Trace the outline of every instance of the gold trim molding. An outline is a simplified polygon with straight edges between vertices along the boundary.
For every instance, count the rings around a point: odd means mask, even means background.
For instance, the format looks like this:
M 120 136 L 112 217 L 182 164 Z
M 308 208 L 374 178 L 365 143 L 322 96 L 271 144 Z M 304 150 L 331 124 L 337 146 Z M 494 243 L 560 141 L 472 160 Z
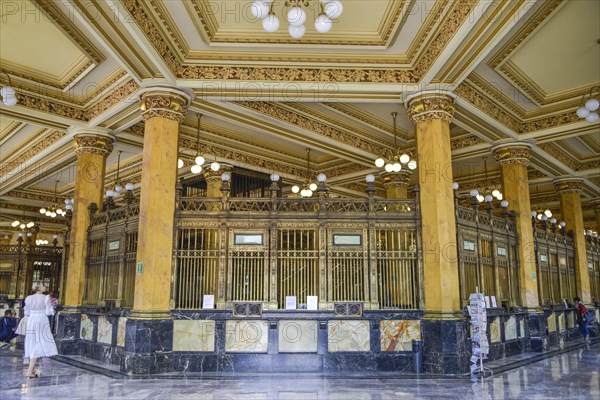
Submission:
M 454 98 L 448 94 L 434 93 L 423 93 L 409 96 L 406 100 L 408 116 L 415 125 L 419 122 L 428 121 L 436 119 L 440 119 L 450 123 L 454 114 L 455 109 L 454 104 Z
M 555 189 L 560 195 L 567 194 L 583 194 L 583 180 L 575 178 L 568 178 L 566 179 L 560 179 L 553 182 Z
M 492 149 L 495 161 L 501 166 L 520 165 L 528 166 L 531 158 L 531 145 L 527 143 L 510 143 L 496 146 Z

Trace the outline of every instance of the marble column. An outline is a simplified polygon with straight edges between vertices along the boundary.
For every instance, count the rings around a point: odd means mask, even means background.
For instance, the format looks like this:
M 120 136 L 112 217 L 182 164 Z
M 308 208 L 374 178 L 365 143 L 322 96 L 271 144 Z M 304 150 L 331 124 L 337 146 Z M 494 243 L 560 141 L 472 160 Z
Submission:
M 132 317 L 142 319 L 169 319 L 172 264 L 173 236 L 178 150 L 179 127 L 185 116 L 191 97 L 186 93 L 178 89 L 163 87 L 150 87 L 141 94 L 141 112 L 145 124 L 143 148 L 140 206 L 134 299 Z
M 112 150 L 114 137 L 106 130 L 99 128 L 82 128 L 74 130 L 74 143 L 77 160 L 75 182 L 74 202 L 72 211 L 68 263 L 69 272 L 66 278 L 65 289 L 65 307 L 77 307 L 82 306 L 85 274 L 85 262 L 87 250 L 87 241 L 90 218 L 89 206 L 93 203 L 98 206 L 102 205 L 106 158 Z
M 422 335 L 424 343 L 424 367 L 427 372 L 434 373 L 464 372 L 468 367 L 467 324 L 461 313 L 456 237 L 456 221 L 455 217 L 450 136 L 450 124 L 454 111 L 453 96 L 446 93 L 430 92 L 421 92 L 410 96 L 406 100 L 408 114 L 416 128 L 416 134 L 420 197 L 420 207 L 422 227 L 423 279 L 425 315 L 422 321 Z
M 555 190 L 558 192 L 560 200 L 561 216 L 563 221 L 566 222 L 566 229 L 573 231 L 574 237 L 576 278 L 577 290 L 582 301 L 588 305 L 591 301 L 590 284 L 585 241 L 583 216 L 581 204 L 581 194 L 583 191 L 583 180 L 575 178 L 554 180 Z
M 536 268 L 536 257 L 531 219 L 531 211 L 529 187 L 527 169 L 531 155 L 530 151 L 531 145 L 523 142 L 514 142 L 495 146 L 493 150 L 495 159 L 501 168 L 502 189 L 504 197 L 509 203 L 509 208 L 515 212 L 519 244 L 518 252 L 520 272 L 519 281 L 521 306 L 533 310 L 539 307 L 539 298 Z
M 399 172 L 385 172 L 381 174 L 383 181 L 384 188 L 386 189 L 386 198 L 391 199 L 408 199 L 408 190 L 409 182 L 411 174 L 411 170 L 407 169 L 404 169 Z

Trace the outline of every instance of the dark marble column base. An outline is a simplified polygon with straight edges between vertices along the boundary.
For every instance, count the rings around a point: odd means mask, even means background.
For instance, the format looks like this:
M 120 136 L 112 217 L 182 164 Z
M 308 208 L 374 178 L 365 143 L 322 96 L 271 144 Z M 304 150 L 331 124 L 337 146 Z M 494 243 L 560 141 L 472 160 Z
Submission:
M 159 352 L 147 354 L 125 352 L 121 355 L 120 362 L 120 371 L 127 374 L 134 375 L 142 375 L 162 373 L 172 372 L 174 369 L 174 358 L 172 352 Z
M 65 310 L 58 313 L 57 328 L 55 340 L 59 354 L 64 355 L 75 355 L 80 354 L 78 346 L 80 333 L 81 314 L 75 310 Z
M 120 368 L 121 372 L 135 375 L 140 374 L 161 373 L 173 371 L 174 367 L 174 359 L 172 351 L 173 333 L 174 324 L 172 319 L 137 319 L 129 318 L 126 323 L 124 350 L 120 359 Z
M 423 359 L 424 372 L 438 374 L 457 374 L 469 371 L 469 359 L 471 355 L 471 350 L 468 338 L 468 325 L 466 319 L 428 319 L 427 315 L 422 321 Z

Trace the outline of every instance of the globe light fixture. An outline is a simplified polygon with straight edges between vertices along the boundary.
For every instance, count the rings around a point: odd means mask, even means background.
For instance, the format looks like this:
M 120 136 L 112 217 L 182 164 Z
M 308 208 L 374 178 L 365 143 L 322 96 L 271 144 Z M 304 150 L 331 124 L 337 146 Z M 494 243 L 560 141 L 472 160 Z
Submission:
M 202 172 L 203 166 L 205 162 L 205 159 L 203 155 L 199 153 L 200 145 L 199 139 L 200 135 L 200 126 L 202 114 L 197 114 L 197 122 L 196 145 L 196 154 L 194 159 L 195 163 L 191 168 L 191 172 L 194 174 L 198 174 Z
M 586 119 L 588 122 L 593 123 L 597 122 L 599 118 L 598 110 L 600 107 L 600 101 L 596 98 L 593 97 L 594 91 L 599 91 L 600 87 L 594 87 L 590 89 L 589 97 L 584 103 L 585 95 L 582 99 L 582 104 L 576 111 L 576 113 L 579 118 Z
M 289 35 L 295 39 L 300 39 L 305 35 L 306 31 L 305 23 L 307 19 L 307 13 L 305 9 L 310 6 L 310 0 L 286 0 L 284 4 L 286 12 L 285 17 L 289 23 L 288 30 Z M 318 5 L 320 11 L 314 23 L 315 29 L 318 33 L 324 34 L 330 31 L 333 25 L 333 20 L 338 19 L 343 14 L 343 3 L 339 0 L 319 0 Z M 280 20 L 276 15 L 274 11 L 275 2 L 272 0 L 257 0 L 252 3 L 250 10 L 253 16 L 258 19 L 262 19 L 262 26 L 265 31 L 269 33 L 275 33 L 280 27 Z M 312 1 L 316 4 L 316 0 Z
M 55 218 L 57 215 L 64 216 L 66 215 L 66 211 L 62 209 L 60 205 L 56 204 L 58 203 L 57 190 L 57 186 L 60 181 L 56 180 L 54 191 L 54 201 L 50 205 L 44 206 L 39 209 L 39 212 L 43 215 L 53 218 Z
M 394 150 L 387 157 L 381 156 L 375 160 L 375 167 L 382 168 L 387 172 L 399 172 L 402 170 L 403 166 L 411 170 L 417 169 L 417 162 L 411 157 L 410 153 L 400 151 L 397 144 L 397 131 L 396 124 L 397 112 L 393 112 L 391 113 L 393 120 L 394 144 Z

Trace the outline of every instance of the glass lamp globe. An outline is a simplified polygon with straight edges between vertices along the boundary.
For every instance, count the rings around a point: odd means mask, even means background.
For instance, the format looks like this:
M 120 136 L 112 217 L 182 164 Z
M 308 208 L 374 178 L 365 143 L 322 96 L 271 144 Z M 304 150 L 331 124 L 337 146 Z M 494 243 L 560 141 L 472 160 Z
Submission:
M 327 178 L 325 174 L 323 173 L 321 173 L 317 175 L 317 180 L 320 182 L 325 182 Z
M 340 0 L 331 0 L 324 5 L 324 11 L 327 16 L 332 19 L 334 19 L 338 18 L 342 15 L 343 11 L 343 6 Z
M 13 106 L 17 104 L 17 100 L 16 96 L 12 95 L 14 96 L 8 96 L 4 97 L 3 95 L 3 101 L 6 106 Z
M 551 218 L 550 221 L 552 224 L 556 224 L 557 221 L 556 218 Z
M 385 160 L 382 158 L 380 157 L 375 160 L 375 166 L 379 168 L 383 167 L 385 164 Z
M 270 176 L 271 181 L 276 182 L 278 182 L 280 180 L 280 176 L 278 174 L 274 173 Z
M 549 209 L 547 209 L 544 211 L 544 215 L 549 218 L 552 217 L 553 214 L 552 213 Z
M 410 160 L 410 156 L 407 154 L 402 154 L 400 157 L 400 162 L 403 164 L 407 164 Z
M 295 185 L 291 187 L 291 189 L 293 193 L 298 193 L 300 190 L 299 186 Z
M 26 225 L 23 223 L 22 223 L 18 226 L 22 229 L 25 229 Z
M 477 199 L 480 203 L 484 201 L 485 199 L 486 198 L 482 195 L 480 193 L 477 197 Z
M 225 182 L 227 182 L 231 180 L 231 175 L 228 173 L 223 173 L 221 176 L 221 180 Z
M 507 208 L 509 204 L 510 203 L 506 200 L 502 200 L 501 203 L 500 203 L 503 208 Z
M 72 204 L 68 204 L 64 207 L 68 210 L 72 210 L 73 206 Z
M 255 1 L 251 6 L 251 11 L 253 16 L 258 19 L 262 19 L 266 17 L 267 16 L 269 11 L 269 7 L 262 1 Z
M 196 165 L 201 166 L 205 163 L 205 159 L 202 155 L 198 155 L 197 157 L 196 155 L 195 161 Z
M 177 164 L 178 168 L 182 168 L 184 165 L 184 163 L 182 159 L 178 159 L 178 163 Z
M 593 112 L 591 113 L 584 118 L 588 121 L 588 122 L 593 123 L 599 120 L 599 114 L 595 112 Z
M 475 197 L 477 197 L 479 194 L 477 189 L 472 189 L 470 192 L 470 196 Z
M 59 208 L 59 209 L 56 210 L 56 213 L 60 215 L 62 215 L 63 211 L 63 210 Z
M 317 184 L 313 183 L 312 182 L 309 186 L 309 190 L 314 191 L 318 190 L 317 189 Z
M 585 108 L 590 111 L 595 111 L 600 107 L 600 103 L 597 99 L 593 98 L 589 98 L 585 103 Z
M 487 202 L 491 202 L 493 200 L 493 196 L 489 194 L 485 196 L 484 199 Z
M 408 168 L 411 170 L 413 170 L 417 168 L 417 162 L 414 160 L 412 160 L 408 162 Z
M 534 218 L 538 217 L 537 216 L 537 212 L 535 211 L 531 211 L 531 216 Z
M 498 196 L 500 193 L 501 192 L 497 189 L 494 189 L 492 192 L 492 196 L 497 197 L 498 197 Z
M 306 20 L 307 16 L 305 11 L 304 11 L 302 7 L 294 6 L 296 7 L 291 7 L 288 11 L 287 16 L 288 22 L 293 26 L 299 26 L 304 24 Z
M 311 197 L 313 195 L 313 191 L 310 189 L 306 189 L 306 197 Z
M 395 172 L 399 172 L 401 169 L 401 164 L 397 162 L 393 164 L 392 169 Z
M 306 29 L 304 25 L 290 25 L 288 29 L 289 34 L 292 38 L 299 39 L 303 37 L 305 33 Z
M 370 174 L 366 175 L 365 179 L 367 183 L 373 183 L 375 180 L 375 176 L 373 174 Z
M 26 225 L 27 228 L 30 228 L 34 226 L 34 223 L 32 222 L 28 222 Z
M 326 33 L 330 31 L 332 27 L 332 20 L 325 14 L 320 14 L 315 21 L 315 29 L 320 33 Z
M 13 221 L 11 225 L 12 227 L 16 227 L 20 225 L 20 221 L 16 220 L 14 221 Z
M 385 171 L 388 172 L 392 172 L 393 170 L 393 165 L 390 163 L 389 163 L 385 165 Z
M 45 214 L 46 213 L 46 209 L 43 207 L 38 211 L 42 214 Z
M 542 220 L 544 216 L 544 214 L 540 213 L 541 214 L 537 214 L 537 218 L 538 220 Z
M 217 161 L 213 161 L 215 162 L 211 163 L 210 167 L 212 171 L 218 171 L 220 169 L 220 165 Z
M 586 118 L 590 113 L 590 112 L 586 107 L 582 106 L 577 109 L 576 113 L 579 118 Z
M 453 182 L 453 186 L 452 184 L 453 190 L 458 190 L 459 186 L 459 183 L 457 182 Z
M 499 200 L 503 200 L 503 195 L 501 192 L 496 198 Z
M 52 212 L 51 215 L 52 218 L 55 218 L 57 214 L 55 213 L 57 212 Z
M 280 24 L 279 20 L 275 14 L 269 13 L 267 17 L 263 19 L 262 23 L 263 29 L 267 32 L 271 33 L 276 32 L 279 28 Z
M 202 172 L 202 166 L 196 164 L 191 167 L 191 172 L 195 174 L 198 174 Z
M 129 191 L 133 190 L 134 186 L 132 183 L 127 183 L 125 186 L 126 190 Z

